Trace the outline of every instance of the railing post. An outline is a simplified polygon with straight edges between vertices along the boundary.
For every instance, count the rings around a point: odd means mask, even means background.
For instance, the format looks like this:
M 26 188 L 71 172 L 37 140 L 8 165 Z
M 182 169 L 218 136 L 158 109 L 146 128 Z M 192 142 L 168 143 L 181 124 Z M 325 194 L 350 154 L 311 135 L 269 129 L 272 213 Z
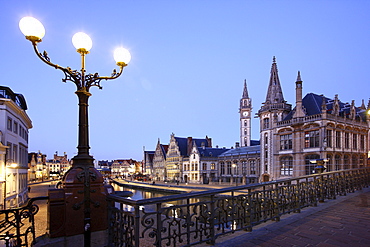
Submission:
M 274 212 L 275 216 L 274 215 L 276 223 L 277 222 L 280 221 L 280 198 L 279 187 L 279 183 L 277 182 L 274 187 L 275 187 L 275 196 L 273 200 L 274 205 L 273 206 L 275 213 Z
M 140 240 L 140 206 L 138 205 L 136 203 L 134 208 L 135 210 L 135 226 L 134 231 L 135 237 L 134 235 L 135 243 L 135 247 L 140 247 L 139 238 Z
M 215 227 L 214 223 L 215 219 L 215 205 L 214 196 L 212 193 L 210 204 L 211 202 L 210 208 L 211 212 L 209 221 L 210 223 L 210 236 L 211 240 L 210 240 L 209 244 L 214 245 L 215 245 Z
M 161 203 L 157 203 L 156 206 L 157 226 L 156 239 L 155 246 L 160 247 L 161 247 L 161 238 L 162 226 L 161 211 Z

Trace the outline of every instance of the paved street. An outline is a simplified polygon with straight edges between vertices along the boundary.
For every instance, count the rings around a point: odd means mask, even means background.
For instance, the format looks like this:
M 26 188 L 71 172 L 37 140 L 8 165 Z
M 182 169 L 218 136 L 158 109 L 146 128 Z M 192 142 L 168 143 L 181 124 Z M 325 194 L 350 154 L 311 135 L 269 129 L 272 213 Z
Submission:
M 346 196 L 340 196 L 335 200 L 326 201 L 315 207 L 305 208 L 302 212 L 284 216 L 279 222 L 270 222 L 254 227 L 252 232 L 238 232 L 221 237 L 216 240 L 216 246 L 267 246 L 318 246 L 322 247 L 339 246 L 347 246 L 351 245 L 357 247 L 370 246 L 370 188 L 366 188 L 361 191 L 351 193 Z M 40 211 L 36 216 L 36 228 L 37 236 L 43 235 L 46 231 L 47 220 L 46 205 L 45 201 L 36 203 L 40 206 Z M 31 185 L 31 190 L 30 197 L 42 196 L 46 195 L 49 188 L 50 182 L 47 183 Z M 211 185 L 188 184 L 187 187 L 198 187 L 211 188 Z M 206 244 L 197 245 L 203 247 L 210 246 Z M 162 185 L 158 184 L 156 186 L 169 186 L 166 184 Z M 170 186 L 176 188 L 175 183 Z M 184 186 L 184 184 L 180 184 L 179 187 Z M 215 187 L 225 187 L 221 185 Z
M 45 200 L 40 200 L 42 201 L 38 201 L 34 202 L 39 206 L 39 211 L 35 216 L 36 239 L 39 235 L 40 236 L 45 234 L 47 230 L 47 201 Z M 33 184 L 30 185 L 31 189 L 29 195 L 30 199 L 31 198 L 42 196 L 47 196 L 48 192 L 48 189 L 53 188 L 55 183 L 56 182 L 47 182 L 43 183 Z

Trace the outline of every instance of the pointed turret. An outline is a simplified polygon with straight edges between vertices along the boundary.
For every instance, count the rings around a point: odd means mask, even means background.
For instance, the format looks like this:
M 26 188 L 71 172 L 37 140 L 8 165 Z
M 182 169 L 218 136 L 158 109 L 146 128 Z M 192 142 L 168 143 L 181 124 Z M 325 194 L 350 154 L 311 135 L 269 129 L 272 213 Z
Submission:
M 246 78 L 244 81 L 244 88 L 242 98 L 249 98 L 247 87 Z
M 250 108 L 251 106 L 251 98 L 250 100 L 249 95 L 248 93 L 246 80 L 244 80 L 244 87 L 242 97 L 240 101 L 240 111 L 243 108 Z
M 362 99 L 362 105 L 361 103 L 360 109 L 365 110 L 366 110 L 366 106 L 365 105 L 364 99 Z
M 302 100 L 302 82 L 300 72 L 299 70 L 298 73 L 296 83 L 296 107 L 294 115 L 294 117 L 303 117 L 305 114 L 303 109 Z
M 266 101 L 265 104 L 283 103 L 285 102 L 282 91 L 278 74 L 277 64 L 276 63 L 276 59 L 274 55 L 273 59 L 273 63 L 271 69 L 270 75 L 270 79 L 267 93 L 266 97 Z

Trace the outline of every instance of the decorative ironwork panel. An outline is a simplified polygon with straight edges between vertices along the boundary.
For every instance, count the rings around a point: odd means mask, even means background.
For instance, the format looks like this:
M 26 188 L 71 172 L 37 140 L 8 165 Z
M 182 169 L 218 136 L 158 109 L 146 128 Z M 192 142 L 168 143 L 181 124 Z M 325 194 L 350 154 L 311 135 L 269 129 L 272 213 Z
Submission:
M 334 199 L 338 196 L 353 192 L 370 185 L 370 167 L 350 170 L 330 172 L 257 184 L 220 189 L 147 199 L 135 201 L 112 195 L 108 196 L 110 203 L 110 209 L 109 246 L 133 246 L 137 247 L 148 246 L 189 246 L 205 242 L 213 245 L 219 236 L 241 230 L 251 231 L 254 226 L 267 221 L 279 221 L 282 215 L 292 213 L 299 213 L 304 207 L 316 206 L 318 202 L 322 202 L 327 199 Z
M 49 197 L 37 197 L 29 200 L 25 206 L 21 207 L 4 210 L 0 210 L 0 239 L 7 247 L 14 246 L 31 246 L 35 241 L 35 225 L 34 216 L 38 213 L 39 209 L 38 205 L 32 203 L 35 201 L 40 200 L 45 200 Z

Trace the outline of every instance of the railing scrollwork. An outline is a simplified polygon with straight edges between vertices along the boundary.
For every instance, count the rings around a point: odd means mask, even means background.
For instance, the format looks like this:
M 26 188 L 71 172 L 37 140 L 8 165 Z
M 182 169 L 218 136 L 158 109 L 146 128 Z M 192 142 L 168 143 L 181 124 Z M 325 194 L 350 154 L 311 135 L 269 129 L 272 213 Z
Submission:
M 370 185 L 370 168 L 364 168 L 323 173 L 250 185 L 242 186 L 154 198 L 135 201 L 112 195 L 107 196 L 110 203 L 109 214 L 109 246 L 189 246 L 205 242 L 213 244 L 219 236 L 241 230 L 251 231 L 254 226 L 267 221 L 279 221 L 282 215 L 301 212 L 303 208 L 316 205 L 328 199 L 334 199 L 338 196 L 342 196 Z M 176 200 L 178 204 L 173 204 Z

